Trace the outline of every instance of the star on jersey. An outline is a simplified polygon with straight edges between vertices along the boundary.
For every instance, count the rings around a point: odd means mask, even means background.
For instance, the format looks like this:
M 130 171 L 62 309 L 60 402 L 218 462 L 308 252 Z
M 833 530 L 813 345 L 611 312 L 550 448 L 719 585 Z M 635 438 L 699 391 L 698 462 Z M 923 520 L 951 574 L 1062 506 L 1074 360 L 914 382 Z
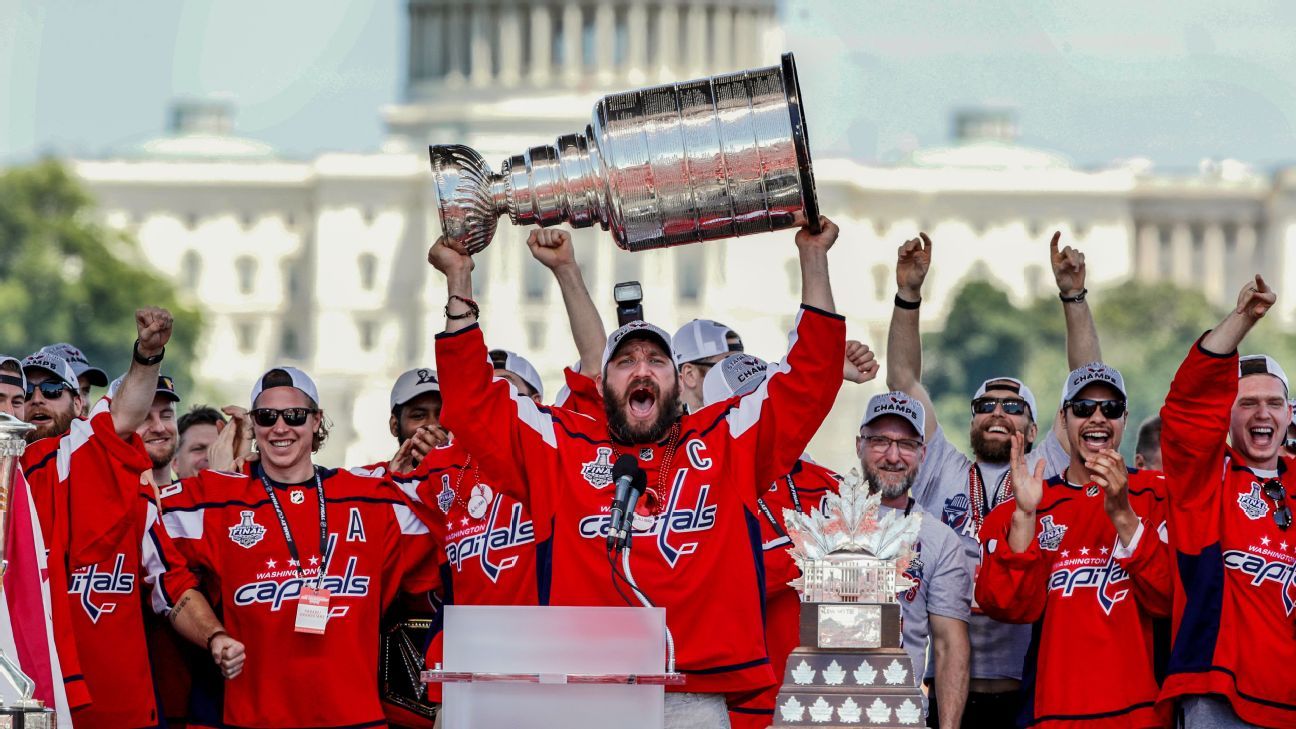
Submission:
M 1060 554 L 1062 558 L 1068 558 L 1069 556 L 1069 550 L 1061 550 Z
M 288 562 L 288 566 L 293 567 L 300 566 L 299 560 L 289 558 Z
M 1260 541 L 1262 546 L 1270 546 L 1271 540 L 1266 536 L 1261 536 Z
M 1104 546 L 1100 548 L 1100 553 L 1103 555 L 1107 555 L 1110 550 L 1106 547 Z
M 317 566 L 319 563 L 319 557 L 315 556 L 312 556 L 309 561 L 311 566 Z
M 267 569 L 274 569 L 278 563 L 272 559 L 268 559 L 266 562 Z
M 1284 541 L 1279 544 L 1280 548 L 1285 552 L 1288 548 L 1288 543 Z
M 1088 555 L 1090 551 L 1088 547 L 1083 547 L 1078 551 L 1082 555 Z

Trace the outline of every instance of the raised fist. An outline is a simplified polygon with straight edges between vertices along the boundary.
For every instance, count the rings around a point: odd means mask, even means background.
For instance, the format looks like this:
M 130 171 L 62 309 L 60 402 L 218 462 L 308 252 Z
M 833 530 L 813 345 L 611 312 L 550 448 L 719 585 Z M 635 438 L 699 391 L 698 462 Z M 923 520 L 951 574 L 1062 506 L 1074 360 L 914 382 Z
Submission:
M 137 329 L 138 347 L 140 355 L 146 357 L 151 357 L 161 353 L 171 337 L 173 324 L 173 319 L 171 314 L 167 309 L 152 307 L 137 309 L 135 314 Z
M 1276 302 L 1277 295 L 1267 285 L 1260 274 L 1256 274 L 1253 281 L 1249 281 L 1242 288 L 1239 294 L 1236 308 L 1236 312 L 1253 320 L 1260 320 Z
M 445 236 L 440 236 L 428 251 L 428 261 L 435 268 L 444 274 L 465 270 L 470 271 L 474 268 L 474 263 L 471 257 L 462 249 L 450 243 Z
M 1059 230 L 1053 234 L 1050 244 L 1050 257 L 1052 269 L 1059 292 L 1067 296 L 1076 296 L 1085 288 L 1086 273 L 1084 252 L 1066 245 L 1061 251 L 1059 247 L 1061 235 Z
M 896 279 L 899 293 L 908 301 L 919 301 L 921 297 L 921 288 L 928 273 L 931 262 L 932 242 L 926 234 L 920 232 L 919 237 L 908 240 L 899 247 L 897 256 Z
M 820 216 L 819 220 L 820 230 L 819 234 L 812 234 L 808 226 L 797 231 L 795 238 L 795 244 L 802 249 L 817 249 L 825 252 L 831 248 L 837 239 L 840 231 L 838 226 L 825 216 Z
M 571 236 L 567 231 L 554 228 L 548 229 L 535 229 L 530 232 L 526 243 L 535 259 L 551 270 L 576 263 Z

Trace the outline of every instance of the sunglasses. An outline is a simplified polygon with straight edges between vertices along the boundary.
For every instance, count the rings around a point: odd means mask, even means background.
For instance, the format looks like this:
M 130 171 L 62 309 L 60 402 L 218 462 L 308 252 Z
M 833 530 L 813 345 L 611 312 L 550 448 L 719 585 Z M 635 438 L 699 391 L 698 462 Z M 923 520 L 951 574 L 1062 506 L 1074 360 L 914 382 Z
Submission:
M 1126 413 L 1127 402 L 1123 400 L 1103 400 L 1081 399 L 1079 400 L 1071 400 L 1064 404 L 1064 409 L 1069 409 L 1076 418 L 1087 418 L 1093 415 L 1096 410 L 1100 410 L 1106 419 L 1113 420 L 1120 418 Z
M 1286 501 L 1286 494 L 1284 485 L 1277 479 L 1270 479 L 1263 484 L 1263 494 L 1274 501 L 1277 507 L 1273 513 L 1274 521 L 1279 528 L 1284 531 L 1290 527 L 1293 519 L 1291 510 Z
M 980 397 L 971 401 L 972 414 L 990 414 L 994 412 L 997 406 L 1002 408 L 1003 412 L 1008 415 L 1024 415 L 1028 407 L 1026 401 L 1019 398 L 1008 398 Z
M 69 388 L 65 383 L 53 381 L 47 381 L 37 384 L 29 384 L 26 391 L 25 397 L 28 401 L 32 398 L 38 389 L 45 400 L 56 400 L 62 397 L 63 392 Z
M 319 411 L 311 408 L 295 407 L 282 409 L 264 408 L 257 408 L 250 411 L 250 415 L 256 425 L 265 428 L 273 427 L 278 421 L 281 415 L 286 425 L 293 427 L 298 427 L 304 425 L 310 416 Z

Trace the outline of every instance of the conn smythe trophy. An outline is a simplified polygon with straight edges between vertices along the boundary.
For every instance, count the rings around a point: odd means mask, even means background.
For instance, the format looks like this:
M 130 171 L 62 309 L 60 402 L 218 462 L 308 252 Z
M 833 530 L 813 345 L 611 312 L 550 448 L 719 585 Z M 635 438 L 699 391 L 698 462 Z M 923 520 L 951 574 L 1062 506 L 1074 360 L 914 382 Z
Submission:
M 804 114 L 794 58 L 787 52 L 779 65 L 605 96 L 596 103 L 591 122 L 582 133 L 564 134 L 552 145 L 537 146 L 504 161 L 497 175 L 476 151 L 464 145 L 437 145 L 429 148 L 441 226 L 449 242 L 473 255 L 485 248 L 494 236 L 498 217 L 507 214 L 512 224 L 550 226 L 564 221 L 574 227 L 602 226 L 622 249 L 638 251 L 810 225 L 817 232 L 818 211 Z
M 912 661 L 901 645 L 900 609 L 896 593 L 913 585 L 903 574 L 912 557 L 912 546 L 917 537 L 921 516 L 893 509 L 881 516 L 881 493 L 871 495 L 858 474 L 853 473 L 840 486 L 839 493 L 828 495 L 822 512 L 814 508 L 809 515 L 785 509 L 784 517 L 793 546 L 789 549 L 803 576 L 792 583 L 801 595 L 800 646 L 789 657 L 775 712 L 775 726 L 858 727 L 893 727 L 920 726 L 923 716 L 923 697 L 914 680 Z
M 39 700 L 34 698 L 35 682 L 23 673 L 15 663 L 0 650 L 0 679 L 6 683 L 17 698 L 8 704 L 0 699 L 0 729 L 49 729 L 55 726 L 54 713 Z M 0 413 L 0 577 L 7 566 L 5 550 L 11 521 L 12 478 L 19 459 L 26 447 L 25 435 L 34 427 L 8 414 Z M 0 581 L 0 600 L 3 600 L 3 583 Z M 28 630 L 35 628 L 45 629 L 41 626 L 27 626 Z

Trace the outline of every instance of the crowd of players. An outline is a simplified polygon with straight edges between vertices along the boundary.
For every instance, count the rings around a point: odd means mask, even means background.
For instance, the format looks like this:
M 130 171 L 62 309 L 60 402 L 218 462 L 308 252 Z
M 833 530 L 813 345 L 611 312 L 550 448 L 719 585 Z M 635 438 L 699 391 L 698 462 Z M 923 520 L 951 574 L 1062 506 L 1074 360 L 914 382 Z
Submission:
M 805 453 L 843 384 L 873 381 L 881 366 L 867 346 L 846 339 L 846 322 L 835 311 L 827 260 L 839 230 L 824 218 L 821 233 L 797 232 L 802 298 L 787 352 L 771 363 L 744 351 L 740 334 L 712 320 L 692 320 L 673 334 L 638 320 L 607 336 L 564 231 L 533 231 L 526 244 L 558 281 L 580 356 L 551 407 L 536 369 L 518 353 L 488 348 L 472 295 L 472 258 L 439 239 L 427 256 L 447 283 L 446 328 L 436 338 L 436 366 L 410 369 L 393 384 L 389 428 L 398 445 L 390 459 L 348 469 L 314 463 L 329 426 L 315 382 L 296 367 L 275 367 L 253 382 L 247 407 L 176 409 L 183 397 L 161 370 L 172 323 L 165 310 L 141 309 L 129 372 L 112 384 L 71 345 L 52 345 L 22 359 L 0 357 L 0 409 L 37 426 L 20 465 L 31 487 L 49 556 L 54 630 L 67 698 L 77 727 L 355 727 L 431 725 L 418 706 L 384 701 L 379 674 L 379 632 L 399 616 L 428 615 L 427 666 L 441 661 L 440 605 L 656 605 L 666 608 L 671 663 L 687 680 L 667 693 L 667 727 L 764 727 L 775 721 L 788 652 L 797 645 L 799 602 L 782 510 L 816 508 L 841 477 Z M 970 450 L 948 440 L 923 384 L 919 308 L 934 244 L 924 235 L 899 247 L 883 394 L 870 398 L 855 441 L 859 472 L 888 508 L 924 515 L 901 601 L 904 646 L 913 659 L 912 681 L 928 685 L 927 723 L 935 727 L 1296 727 L 1296 542 L 1286 484 L 1292 460 L 1283 450 L 1292 420 L 1286 374 L 1273 358 L 1237 355 L 1238 345 L 1276 299 L 1259 275 L 1242 287 L 1235 310 L 1186 350 L 1163 409 L 1140 428 L 1135 468 L 1118 453 L 1129 418 L 1125 380 L 1105 363 L 1086 297 L 1084 255 L 1053 237 L 1048 250 L 1066 322 L 1068 366 L 1058 407 L 1040 403 L 1016 372 L 989 379 L 970 395 Z M 640 589 L 627 595 L 609 576 L 607 546 L 613 462 L 632 455 L 647 478 L 625 569 Z M 440 700 L 434 683 L 420 703 Z M 108 392 L 90 407 L 92 386 Z

